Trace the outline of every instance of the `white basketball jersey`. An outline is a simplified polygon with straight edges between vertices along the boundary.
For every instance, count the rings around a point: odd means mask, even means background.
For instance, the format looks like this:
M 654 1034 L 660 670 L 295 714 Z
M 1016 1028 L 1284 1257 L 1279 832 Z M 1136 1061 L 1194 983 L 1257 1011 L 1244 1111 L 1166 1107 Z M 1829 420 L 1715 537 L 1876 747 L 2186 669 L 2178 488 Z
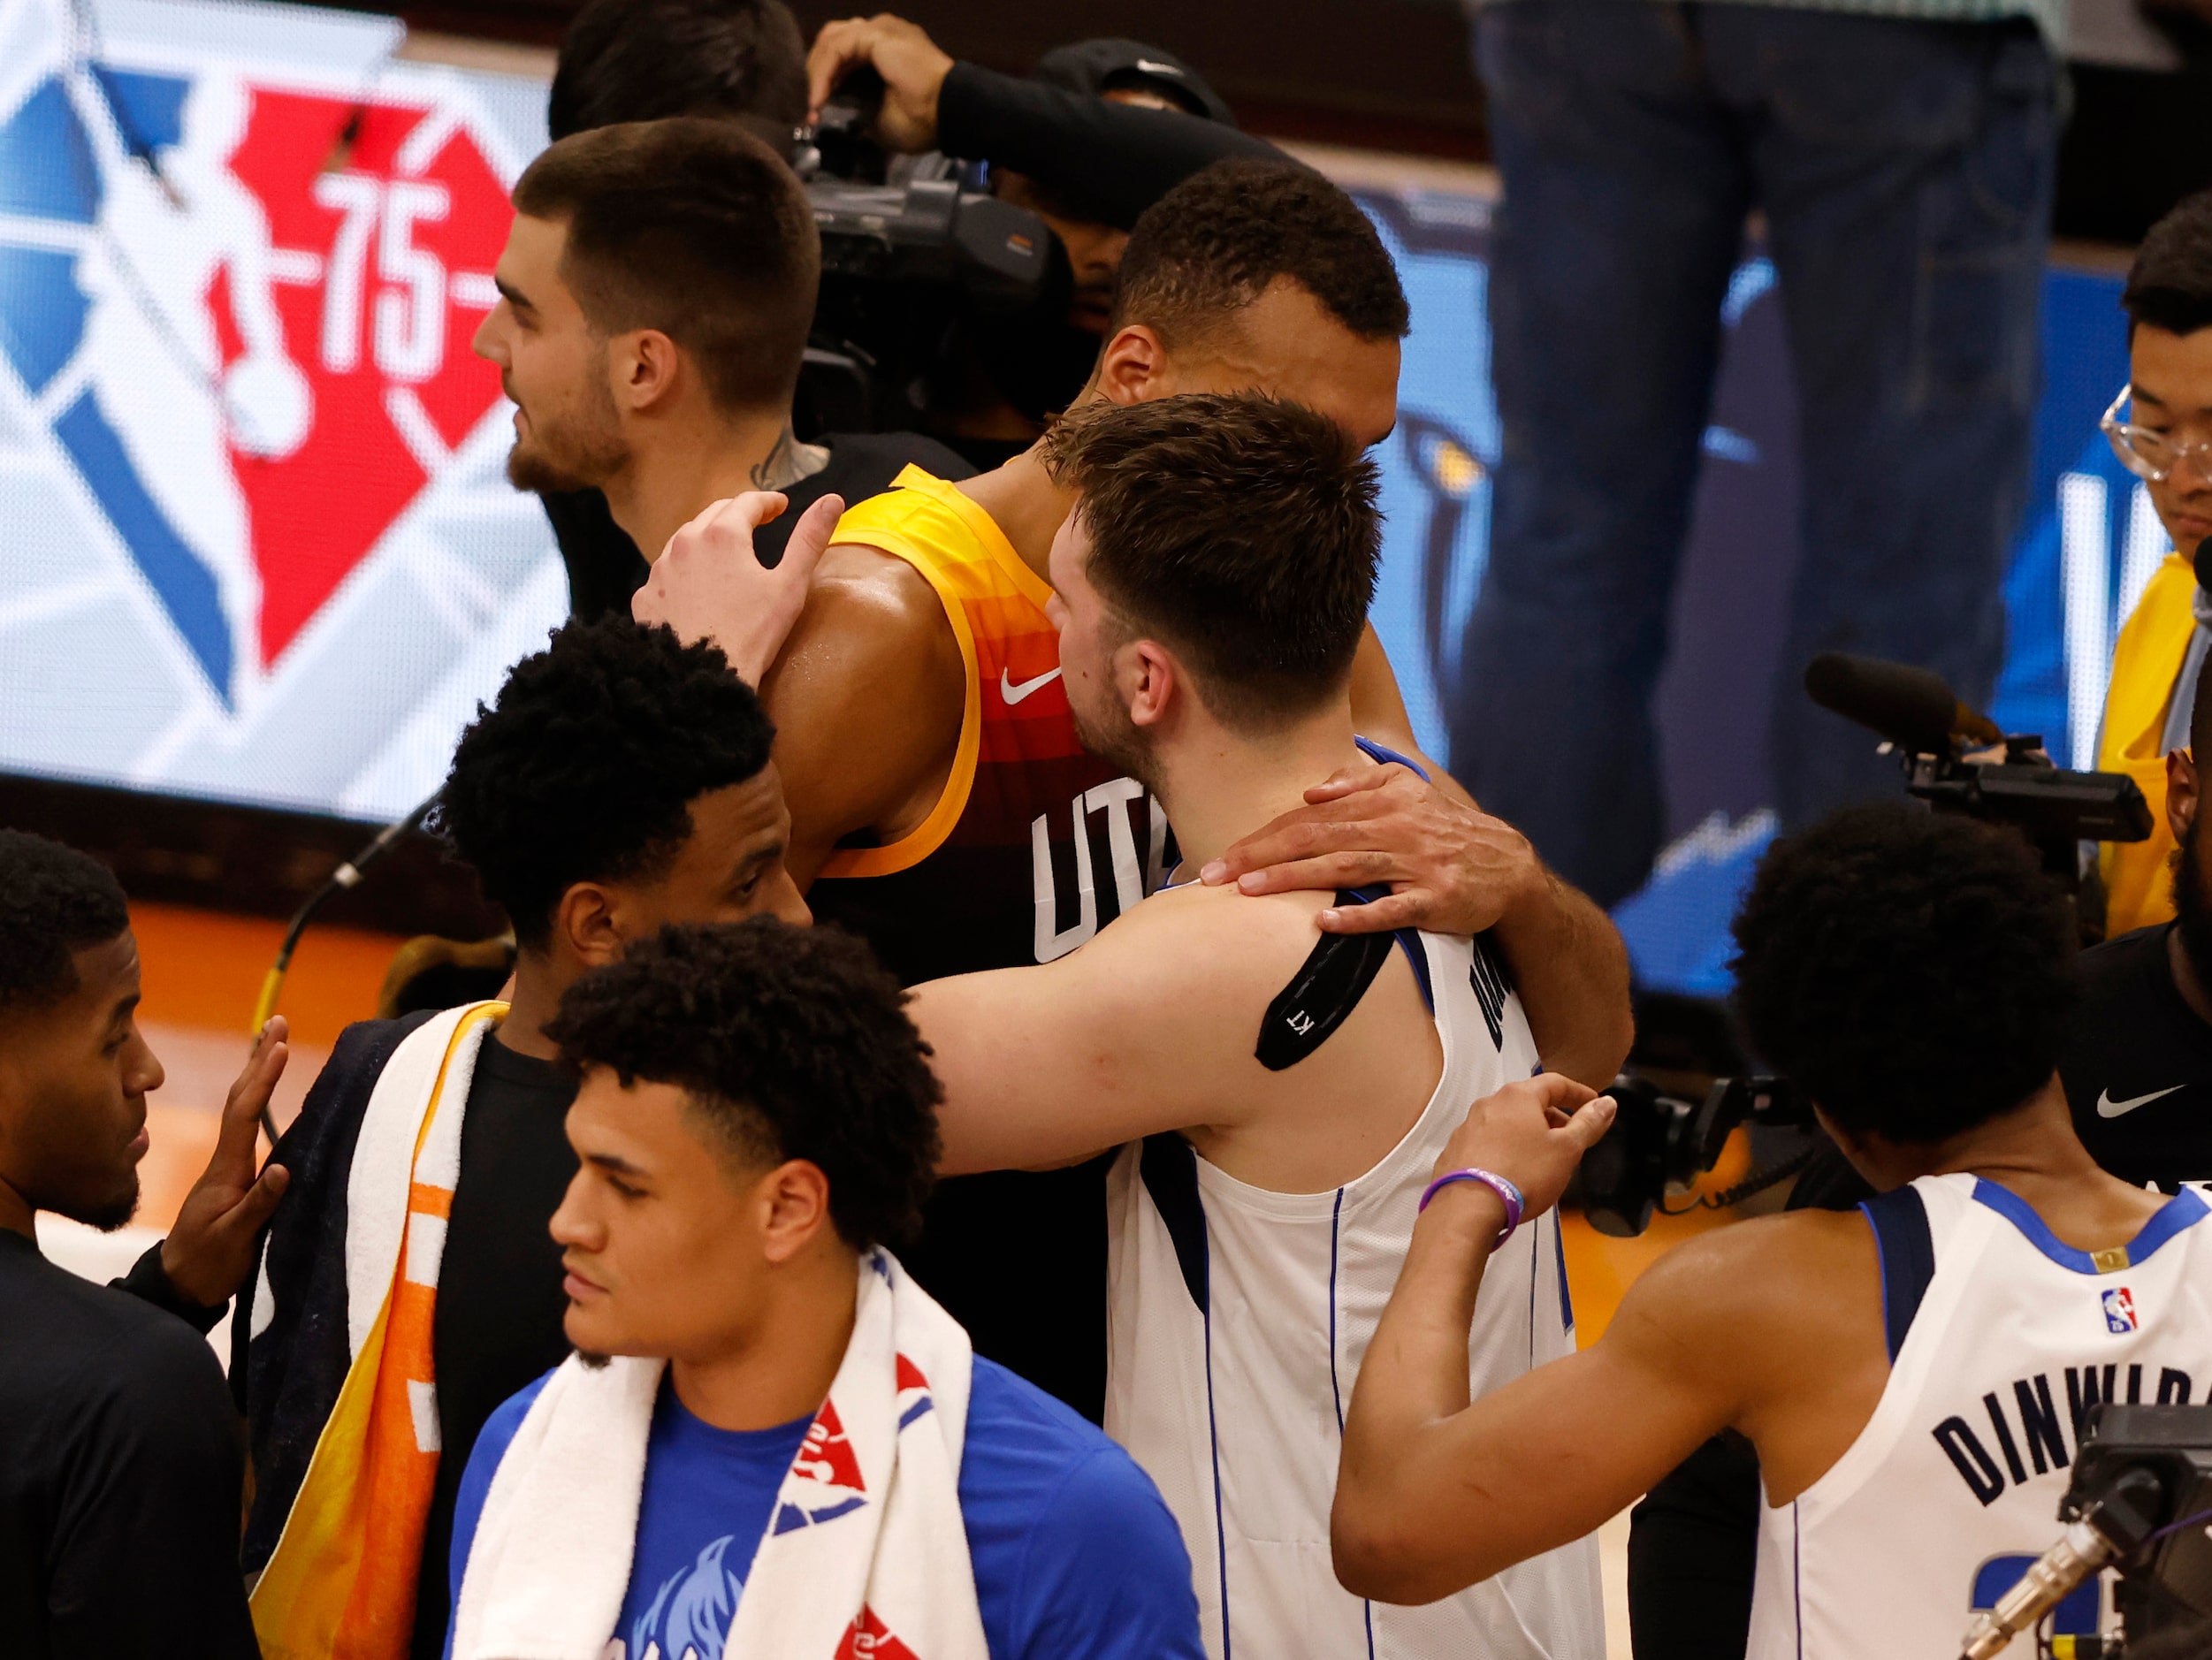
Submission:
M 1402 1266 L 1421 1192 L 1446 1140 L 1476 1100 L 1538 1069 L 1536 1047 L 1494 947 L 1461 938 L 1407 933 L 1398 936 L 1430 998 L 1443 1048 L 1443 1074 L 1424 1111 L 1397 1146 L 1363 1176 L 1333 1191 L 1292 1195 L 1248 1186 L 1200 1158 L 1180 1136 L 1158 1136 L 1124 1150 L 1110 1177 L 1110 1352 L 1105 1428 L 1152 1476 L 1178 1522 L 1191 1557 L 1210 1660 L 1601 1660 L 1606 1645 L 1595 1539 L 1537 1557 L 1445 1601 L 1416 1609 L 1368 1603 L 1343 1590 L 1332 1572 L 1328 1526 L 1346 1411 L 1362 1359 Z M 1470 1382 L 1478 1396 L 1575 1347 L 1556 1215 L 1522 1227 L 1489 1262 L 1468 1344 Z
M 2126 1247 L 2090 1255 L 2059 1243 L 2036 1213 L 2009 1190 L 1966 1174 L 1926 1177 L 1863 1206 L 1877 1231 L 1892 1362 L 1889 1380 L 1867 1425 L 1836 1464 L 1791 1504 L 1763 1508 L 1749 1660 L 1949 1659 L 1976 1612 L 1990 1608 L 2063 1530 L 2056 1517 L 2089 1405 L 2102 1400 L 2202 1403 L 2212 1388 L 2212 1230 L 2204 1198 L 2189 1188 L 2170 1200 Z M 2055 1611 L 2053 1635 L 2089 1635 L 2110 1626 L 2109 1583 L 2089 1581 Z

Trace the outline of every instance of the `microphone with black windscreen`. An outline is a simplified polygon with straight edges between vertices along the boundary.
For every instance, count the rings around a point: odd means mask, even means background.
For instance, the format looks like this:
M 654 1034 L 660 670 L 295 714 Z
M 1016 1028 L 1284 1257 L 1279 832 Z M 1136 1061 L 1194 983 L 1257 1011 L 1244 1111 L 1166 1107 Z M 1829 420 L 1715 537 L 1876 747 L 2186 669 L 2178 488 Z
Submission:
M 1811 661 L 1804 674 L 1805 689 L 1817 704 L 1886 738 L 1902 766 L 1905 791 L 1940 813 L 1956 813 L 2018 829 L 2038 849 L 2047 869 L 2071 893 L 2079 892 L 2083 869 L 2080 842 L 2144 841 L 2151 829 L 2151 812 L 2138 784 L 2124 773 L 2064 770 L 2053 765 L 2037 735 L 2008 735 L 1987 716 L 1961 702 L 1941 677 L 1922 667 L 1842 653 L 1824 653 Z
M 1985 744 L 2002 744 L 2006 735 L 1986 716 L 1962 703 L 1941 677 L 1922 667 L 1831 651 L 1814 658 L 1806 669 L 1804 683 L 1808 694 L 1820 705 L 1873 731 L 1907 752 L 1917 754 L 1949 754 L 1957 737 Z

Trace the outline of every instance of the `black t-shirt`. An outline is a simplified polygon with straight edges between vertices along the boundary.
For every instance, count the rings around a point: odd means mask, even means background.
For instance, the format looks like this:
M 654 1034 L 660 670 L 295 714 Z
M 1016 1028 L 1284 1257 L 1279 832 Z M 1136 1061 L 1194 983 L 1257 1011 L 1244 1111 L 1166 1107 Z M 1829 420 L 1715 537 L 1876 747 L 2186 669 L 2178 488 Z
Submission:
M 568 1356 L 561 1254 L 547 1228 L 578 1165 L 563 1128 L 576 1084 L 557 1063 L 515 1054 L 493 1036 L 480 1049 L 463 1122 L 459 1169 L 439 1277 L 432 1338 L 441 1443 L 438 1475 L 425 1530 L 412 1652 L 416 1660 L 438 1660 L 442 1654 L 448 1612 L 448 1564 L 455 1497 L 474 1442 L 492 1410 Z
M 781 560 L 790 531 L 806 508 L 827 494 L 838 493 L 849 506 L 886 491 L 900 471 L 910 463 L 948 481 L 973 476 L 976 468 L 943 445 L 920 433 L 904 432 L 825 434 L 814 440 L 829 451 L 824 468 L 784 490 L 789 503 L 782 516 L 755 532 L 754 547 L 763 564 L 773 567 Z M 628 615 L 632 597 L 645 580 L 650 566 L 629 537 L 613 519 L 602 491 L 593 489 L 570 492 L 549 492 L 541 496 L 570 579 L 572 616 L 586 621 L 613 613 Z
M 27 1660 L 163 1656 L 164 1660 L 246 1660 L 257 1655 L 237 1557 L 243 1488 L 242 1435 L 221 1370 L 206 1341 L 182 1321 L 122 1291 L 87 1282 L 43 1259 L 31 1238 L 0 1229 L 0 1652 Z
M 2100 1166 L 2131 1183 L 2212 1180 L 2212 1028 L 2189 1008 L 2175 985 L 2168 954 L 2171 923 L 2132 931 L 2085 951 L 2079 960 L 2083 997 L 2061 1061 L 2061 1075 L 2078 1133 Z

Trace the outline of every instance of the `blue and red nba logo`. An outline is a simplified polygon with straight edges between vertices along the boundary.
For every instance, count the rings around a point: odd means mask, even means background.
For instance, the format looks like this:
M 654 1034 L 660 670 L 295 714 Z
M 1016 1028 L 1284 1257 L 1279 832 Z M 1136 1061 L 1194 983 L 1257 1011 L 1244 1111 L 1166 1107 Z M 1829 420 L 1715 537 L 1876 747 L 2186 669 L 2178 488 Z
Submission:
M 217 733 L 299 689 L 277 683 L 352 579 L 474 438 L 481 449 L 502 402 L 496 372 L 469 352 L 470 335 L 498 299 L 491 274 L 507 232 L 507 187 L 528 151 L 487 118 L 466 76 L 387 61 L 398 26 L 290 9 L 276 17 L 192 4 L 119 11 L 111 36 L 57 0 L 0 0 L 0 437 L 27 438 L 26 457 L 111 533 L 138 581 L 131 609 L 154 616 Z M 120 32 L 163 17 L 162 44 Z M 319 688 L 304 715 L 324 719 L 332 693 Z
M 834 1403 L 826 1401 L 810 1427 L 783 1483 L 770 1530 L 772 1537 L 797 1528 L 828 1522 L 861 1509 L 868 1501 L 856 1451 L 850 1445 Z
M 2135 1332 L 2140 1325 L 2131 1291 L 2124 1287 L 2104 1290 L 2101 1294 L 2102 1310 L 2108 1331 L 2114 1335 L 2126 1335 Z

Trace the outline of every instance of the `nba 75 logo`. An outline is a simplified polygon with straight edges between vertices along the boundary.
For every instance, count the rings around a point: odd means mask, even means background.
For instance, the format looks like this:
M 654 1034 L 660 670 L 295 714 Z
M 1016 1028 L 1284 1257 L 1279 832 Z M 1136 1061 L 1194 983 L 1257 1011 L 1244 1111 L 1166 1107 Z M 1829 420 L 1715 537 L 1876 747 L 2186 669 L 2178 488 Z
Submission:
M 2139 1322 L 2131 1291 L 2124 1287 L 2104 1290 L 2101 1293 L 2101 1306 L 2108 1331 L 2114 1335 L 2125 1335 L 2137 1331 Z
M 496 375 L 469 353 L 469 334 L 497 299 L 491 278 L 507 221 L 505 179 L 513 171 L 458 86 L 403 65 L 350 90 L 319 90 L 297 62 L 153 51 L 104 46 L 44 0 L 0 0 L 0 358 L 19 383 L 32 425 L 51 435 L 224 712 L 249 708 L 296 639 L 500 400 Z M 177 38 L 195 41 L 205 8 L 179 8 Z

